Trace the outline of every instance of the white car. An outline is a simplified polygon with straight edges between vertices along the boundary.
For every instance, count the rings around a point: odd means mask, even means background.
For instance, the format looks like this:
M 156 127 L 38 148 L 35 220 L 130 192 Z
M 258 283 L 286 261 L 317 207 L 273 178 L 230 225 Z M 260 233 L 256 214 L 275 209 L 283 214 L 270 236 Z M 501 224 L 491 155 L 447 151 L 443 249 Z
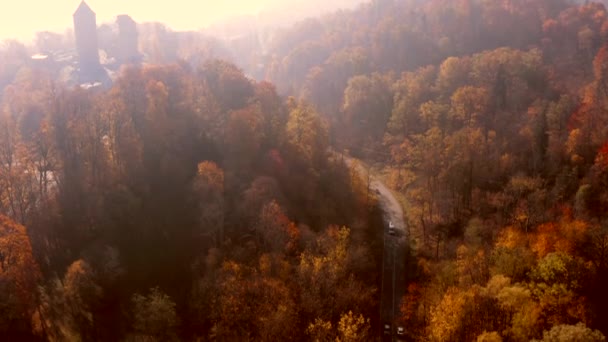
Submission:
M 396 234 L 396 230 L 394 225 L 393 225 L 392 221 L 389 221 L 389 225 L 388 232 L 390 235 L 394 235 Z
M 397 329 L 397 335 L 400 336 L 401 336 L 405 335 L 405 331 L 404 327 L 400 326 Z

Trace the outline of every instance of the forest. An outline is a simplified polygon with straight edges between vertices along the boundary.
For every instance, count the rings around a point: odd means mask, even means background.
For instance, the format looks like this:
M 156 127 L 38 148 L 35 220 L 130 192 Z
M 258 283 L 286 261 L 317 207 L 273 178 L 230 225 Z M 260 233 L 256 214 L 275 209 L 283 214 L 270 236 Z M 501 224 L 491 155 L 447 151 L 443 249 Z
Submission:
M 382 207 L 360 165 L 390 187 L 403 206 L 409 243 L 401 285 L 407 289 L 393 324 L 405 327 L 405 341 L 605 341 L 608 333 L 608 129 L 608 12 L 603 2 L 556 0 L 374 0 L 359 7 L 301 21 L 251 40 L 227 41 L 200 33 L 177 33 L 157 23 L 140 26 L 141 48 L 148 60 L 140 65 L 124 65 L 109 89 L 86 89 L 64 85 L 59 76 L 27 63 L 32 47 L 6 40 L 0 47 L 0 341 L 381 341 L 383 325 L 380 309 L 385 223 Z

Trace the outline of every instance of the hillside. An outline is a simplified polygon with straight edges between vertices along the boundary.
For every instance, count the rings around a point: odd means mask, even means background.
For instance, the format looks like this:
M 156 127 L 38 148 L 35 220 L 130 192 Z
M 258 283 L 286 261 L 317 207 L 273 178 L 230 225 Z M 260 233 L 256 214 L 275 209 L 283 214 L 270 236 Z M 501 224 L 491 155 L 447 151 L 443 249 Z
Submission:
M 334 146 L 382 166 L 392 187 L 407 199 L 407 215 L 418 253 L 419 270 L 409 276 L 410 291 L 404 298 L 400 323 L 409 328 L 410 338 L 443 341 L 473 340 L 486 331 L 511 341 L 574 333 L 591 334 L 576 323 L 605 330 L 605 300 L 601 290 L 606 284 L 603 250 L 606 227 L 606 175 L 604 171 L 608 139 L 604 81 L 608 57 L 606 9 L 601 3 L 572 4 L 565 1 L 496 1 L 420 1 L 373 2 L 357 9 L 299 23 L 278 35 L 271 45 L 266 73 L 282 93 L 295 95 L 311 103 L 330 123 L 330 133 Z
M 6 41 L 0 51 L 0 340 L 255 341 L 373 341 L 397 339 L 419 341 L 604 341 L 608 330 L 608 210 L 608 12 L 602 3 L 559 0 L 396 0 L 376 1 L 314 17 L 283 27 L 260 30 L 243 21 L 233 34 L 217 37 L 208 32 L 176 32 L 157 22 L 138 26 L 144 63 L 117 67 L 114 82 L 106 87 L 75 87 L 62 83 L 58 73 L 29 59 L 37 47 Z M 377 174 L 372 177 L 353 160 L 360 159 Z M 52 36 L 64 50 L 71 46 L 69 40 Z

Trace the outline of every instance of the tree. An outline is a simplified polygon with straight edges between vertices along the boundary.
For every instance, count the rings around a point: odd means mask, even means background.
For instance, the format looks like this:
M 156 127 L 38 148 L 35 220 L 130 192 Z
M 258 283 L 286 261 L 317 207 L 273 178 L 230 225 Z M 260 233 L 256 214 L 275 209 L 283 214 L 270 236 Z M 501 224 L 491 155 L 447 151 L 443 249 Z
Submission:
M 199 164 L 197 175 L 193 183 L 193 190 L 197 197 L 199 208 L 199 220 L 200 230 L 198 234 L 209 236 L 215 246 L 222 246 L 224 239 L 224 171 L 213 162 L 206 161 Z
M 455 218 L 458 219 L 467 212 L 472 209 L 472 197 L 474 189 L 478 186 L 480 170 L 483 165 L 482 160 L 487 145 L 485 140 L 483 131 L 478 128 L 464 128 L 456 132 L 446 139 L 445 143 L 446 147 L 446 154 L 449 158 L 444 169 L 445 178 L 449 191 L 452 195 L 452 202 L 454 205 Z
M 237 110 L 245 107 L 250 97 L 254 95 L 254 89 L 249 79 L 245 76 L 241 70 L 234 65 L 230 63 L 216 59 L 206 62 L 200 71 L 201 76 L 214 96 L 218 101 L 221 107 L 225 111 Z
M 317 342 L 331 341 L 333 339 L 332 335 L 333 335 L 332 325 L 330 321 L 324 321 L 318 318 L 312 323 L 310 323 L 306 330 L 306 334 L 310 337 L 312 341 Z
M 326 46 L 319 42 L 315 41 L 305 41 L 292 49 L 282 60 L 280 71 L 279 75 L 273 75 L 278 84 L 283 89 L 288 90 L 293 94 L 297 94 L 303 84 L 310 69 L 315 66 L 323 63 L 329 56 L 330 52 Z
M 81 331 L 81 335 L 83 339 L 88 339 L 91 335 L 91 330 L 95 325 L 94 317 L 96 308 L 102 295 L 102 290 L 97 284 L 94 272 L 90 265 L 85 260 L 77 260 L 69 266 L 63 280 L 63 291 L 68 310 L 68 314 L 72 316 L 73 321 L 75 325 L 74 328 Z
M 586 315 L 588 303 L 585 298 L 581 295 L 580 290 L 585 284 L 586 267 L 582 261 L 563 253 L 550 253 L 541 260 L 538 265 L 531 273 L 531 278 L 535 283 L 532 288 L 533 295 L 538 298 L 539 304 L 541 311 L 541 316 L 545 322 L 545 327 L 562 324 L 567 324 L 581 321 L 586 322 L 588 319 Z
M 548 331 L 544 331 L 542 342 L 564 342 L 568 341 L 575 342 L 601 342 L 606 340 L 605 336 L 600 331 L 587 328 L 584 323 L 578 323 L 575 325 L 558 325 L 553 327 Z
M 342 314 L 338 326 L 338 337 L 336 338 L 336 342 L 351 342 L 368 341 L 370 338 L 370 323 L 369 319 L 366 320 L 362 315 L 356 316 L 350 310 L 347 314 Z
M 504 329 L 502 335 L 506 338 L 510 338 L 521 341 L 529 340 L 532 336 L 537 336 L 541 329 L 540 324 L 542 314 L 542 310 L 534 298 L 530 289 L 521 284 L 515 284 L 511 285 L 509 278 L 499 275 L 492 278 L 488 284 L 490 288 L 490 283 L 495 282 L 502 283 L 503 287 L 497 287 L 492 291 L 499 304 L 501 309 L 506 316 L 506 329 Z
M 344 93 L 344 102 L 342 108 L 343 115 L 340 124 L 342 128 L 337 132 L 346 139 L 340 143 L 354 150 L 361 149 L 364 145 L 369 146 L 381 140 L 391 113 L 393 103 L 393 95 L 391 91 L 388 78 L 376 73 L 369 76 L 356 76 L 350 79 Z
M 275 201 L 280 206 L 286 205 L 286 200 L 284 195 L 277 180 L 272 177 L 262 176 L 253 180 L 247 189 L 241 194 L 242 198 L 239 208 L 244 219 L 251 222 L 257 220 L 263 207 L 270 202 Z
M 227 170 L 241 177 L 252 167 L 254 161 L 258 158 L 263 141 L 262 114 L 258 106 L 250 106 L 248 107 L 231 112 L 225 129 L 224 138 L 225 157 Z
M 339 113 L 343 102 L 344 90 L 347 86 L 348 81 L 351 77 L 362 74 L 368 71 L 369 67 L 369 59 L 365 50 L 359 47 L 338 50 L 331 54 L 329 58 L 321 65 L 311 68 L 307 76 L 299 95 L 313 106 L 320 113 L 325 116 L 330 117 Z
M 571 150 L 588 162 L 593 158 L 594 154 L 604 141 L 605 137 L 605 128 L 608 122 L 608 118 L 605 113 L 608 106 L 606 99 L 608 92 L 608 46 L 604 46 L 597 54 L 593 62 L 594 72 L 594 80 L 585 89 L 583 98 L 579 108 L 571 115 L 569 125 L 572 132 L 577 131 L 580 136 L 577 140 L 573 139 L 569 141 Z M 574 138 L 571 132 L 571 138 Z
M 102 295 L 102 289 L 97 283 L 97 276 L 91 266 L 84 260 L 80 259 L 73 262 L 66 271 L 63 279 L 54 279 L 42 289 L 41 294 L 42 300 L 39 315 L 46 338 L 53 341 L 68 340 L 80 341 L 94 338 L 97 313 Z
M 214 308 L 213 312 L 214 324 L 213 331 L 217 339 L 234 340 L 254 339 L 259 340 L 289 340 L 297 328 L 295 306 L 293 299 L 288 287 L 282 282 L 269 276 L 261 265 L 259 270 L 230 261 L 222 265 L 217 282 L 217 290 L 213 304 Z M 260 257 L 260 264 L 265 264 L 264 257 Z
M 289 119 L 286 126 L 286 138 L 294 153 L 312 166 L 317 165 L 319 161 L 325 153 L 327 145 L 327 127 L 321 119 L 316 111 L 309 105 L 303 102 L 298 103 L 290 108 Z
M 440 303 L 431 310 L 430 322 L 428 327 L 429 331 L 429 336 L 432 341 L 454 341 L 458 339 L 460 329 L 462 328 L 466 297 L 457 290 L 452 288 L 447 291 L 443 297 Z
M 283 134 L 283 129 L 288 119 L 288 114 L 283 103 L 282 98 L 278 95 L 274 85 L 268 82 L 262 82 L 255 85 L 255 98 L 259 105 L 259 108 L 262 116 L 259 124 L 263 137 L 262 150 L 265 151 L 273 147 L 278 146 Z
M 471 67 L 471 62 L 469 58 L 450 57 L 443 61 L 439 69 L 437 80 L 437 85 L 442 94 L 453 94 L 462 84 L 466 84 L 468 79 Z
M 458 88 L 451 98 L 451 103 L 452 109 L 450 113 L 452 118 L 457 125 L 470 128 L 477 127 L 484 127 L 486 132 L 489 127 L 484 124 L 488 109 L 488 94 L 486 90 L 482 88 L 477 88 L 469 86 Z
M 25 228 L 3 215 L 0 216 L 0 336 L 7 338 L 16 337 L 20 334 L 31 332 L 31 319 L 37 308 L 38 303 L 37 288 L 42 277 L 38 264 L 34 258 L 31 244 Z
M 104 105 L 101 109 L 101 114 L 107 127 L 107 139 L 103 140 L 108 151 L 109 162 L 118 178 L 126 178 L 130 175 L 138 174 L 141 167 L 143 146 L 140 136 L 135 128 L 134 113 L 128 114 L 128 106 L 124 101 L 118 88 L 115 88 L 103 98 Z
M 299 244 L 300 233 L 296 225 L 287 218 L 276 201 L 271 201 L 264 205 L 261 210 L 259 216 L 256 226 L 256 230 L 263 251 L 270 252 L 283 252 L 294 255 L 297 252 Z
M 432 227 L 441 222 L 442 218 L 446 218 L 448 214 L 442 212 L 441 188 L 442 182 L 440 178 L 442 171 L 447 159 L 444 140 L 440 129 L 434 126 L 423 134 L 411 136 L 411 144 L 402 144 L 405 148 L 407 161 L 404 166 L 414 172 L 425 185 L 418 191 L 411 191 L 410 194 L 414 194 L 419 196 L 417 199 L 419 204 L 420 214 L 419 218 L 423 231 L 423 239 L 427 242 L 427 235 Z
M 436 78 L 437 71 L 434 67 L 431 66 L 419 69 L 415 72 L 404 73 L 401 78 L 394 84 L 394 104 L 391 116 L 387 127 L 389 132 L 392 134 L 405 137 L 412 133 L 420 133 L 420 109 L 421 105 L 431 100 L 434 95 L 434 90 L 432 86 Z
M 477 342 L 502 342 L 502 339 L 500 335 L 496 332 L 484 332 L 484 333 L 478 336 L 477 338 Z
M 407 327 L 408 336 L 414 336 L 423 333 L 426 315 L 425 309 L 428 301 L 428 297 L 425 298 L 426 292 L 427 289 L 418 283 L 414 282 L 408 284 L 406 295 L 401 300 L 399 321 L 400 325 Z
M 133 341 L 178 341 L 176 331 L 179 321 L 175 308 L 176 306 L 175 302 L 158 288 L 152 288 L 147 295 L 134 294 L 132 298 L 133 312 L 133 334 L 129 339 Z
M 23 140 L 15 121 L 10 116 L 6 115 L 0 121 L 0 206 L 7 215 L 12 219 L 22 224 L 29 223 L 34 206 L 39 198 L 39 186 L 36 171 L 31 161 L 27 143 Z
M 306 249 L 301 255 L 299 264 L 296 269 L 297 275 L 297 281 L 301 291 L 299 295 L 301 309 L 305 319 L 312 322 L 315 318 L 337 322 L 341 314 L 349 311 L 366 312 L 369 308 L 371 296 L 375 290 L 362 283 L 351 271 L 352 253 L 350 249 L 350 229 L 343 227 L 339 228 L 332 226 L 325 231 L 310 248 Z

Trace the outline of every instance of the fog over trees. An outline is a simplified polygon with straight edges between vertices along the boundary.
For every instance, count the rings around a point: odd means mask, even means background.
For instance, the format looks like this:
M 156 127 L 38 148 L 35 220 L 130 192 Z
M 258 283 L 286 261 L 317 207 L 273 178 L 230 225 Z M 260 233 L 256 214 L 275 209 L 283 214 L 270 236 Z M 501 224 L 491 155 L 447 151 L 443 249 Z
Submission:
M 83 79 L 72 34 L 40 32 L 32 44 L 9 40 L 0 47 L 0 341 L 30 341 L 605 341 L 608 329 L 608 189 L 608 12 L 603 2 L 554 0 L 376 0 L 325 14 L 322 7 L 305 19 L 274 24 L 263 16 L 197 32 L 177 31 L 162 23 L 137 23 L 137 37 L 120 32 L 114 23 L 96 23 L 103 79 Z M 387 194 L 374 189 L 374 181 L 385 185 L 403 208 L 405 226 L 395 227 L 385 203 Z M 385 315 L 387 271 L 391 273 L 395 307 L 390 318 Z M 118 41 L 138 43 L 127 59 Z M 386 269 L 388 254 L 393 258 L 392 270 Z

